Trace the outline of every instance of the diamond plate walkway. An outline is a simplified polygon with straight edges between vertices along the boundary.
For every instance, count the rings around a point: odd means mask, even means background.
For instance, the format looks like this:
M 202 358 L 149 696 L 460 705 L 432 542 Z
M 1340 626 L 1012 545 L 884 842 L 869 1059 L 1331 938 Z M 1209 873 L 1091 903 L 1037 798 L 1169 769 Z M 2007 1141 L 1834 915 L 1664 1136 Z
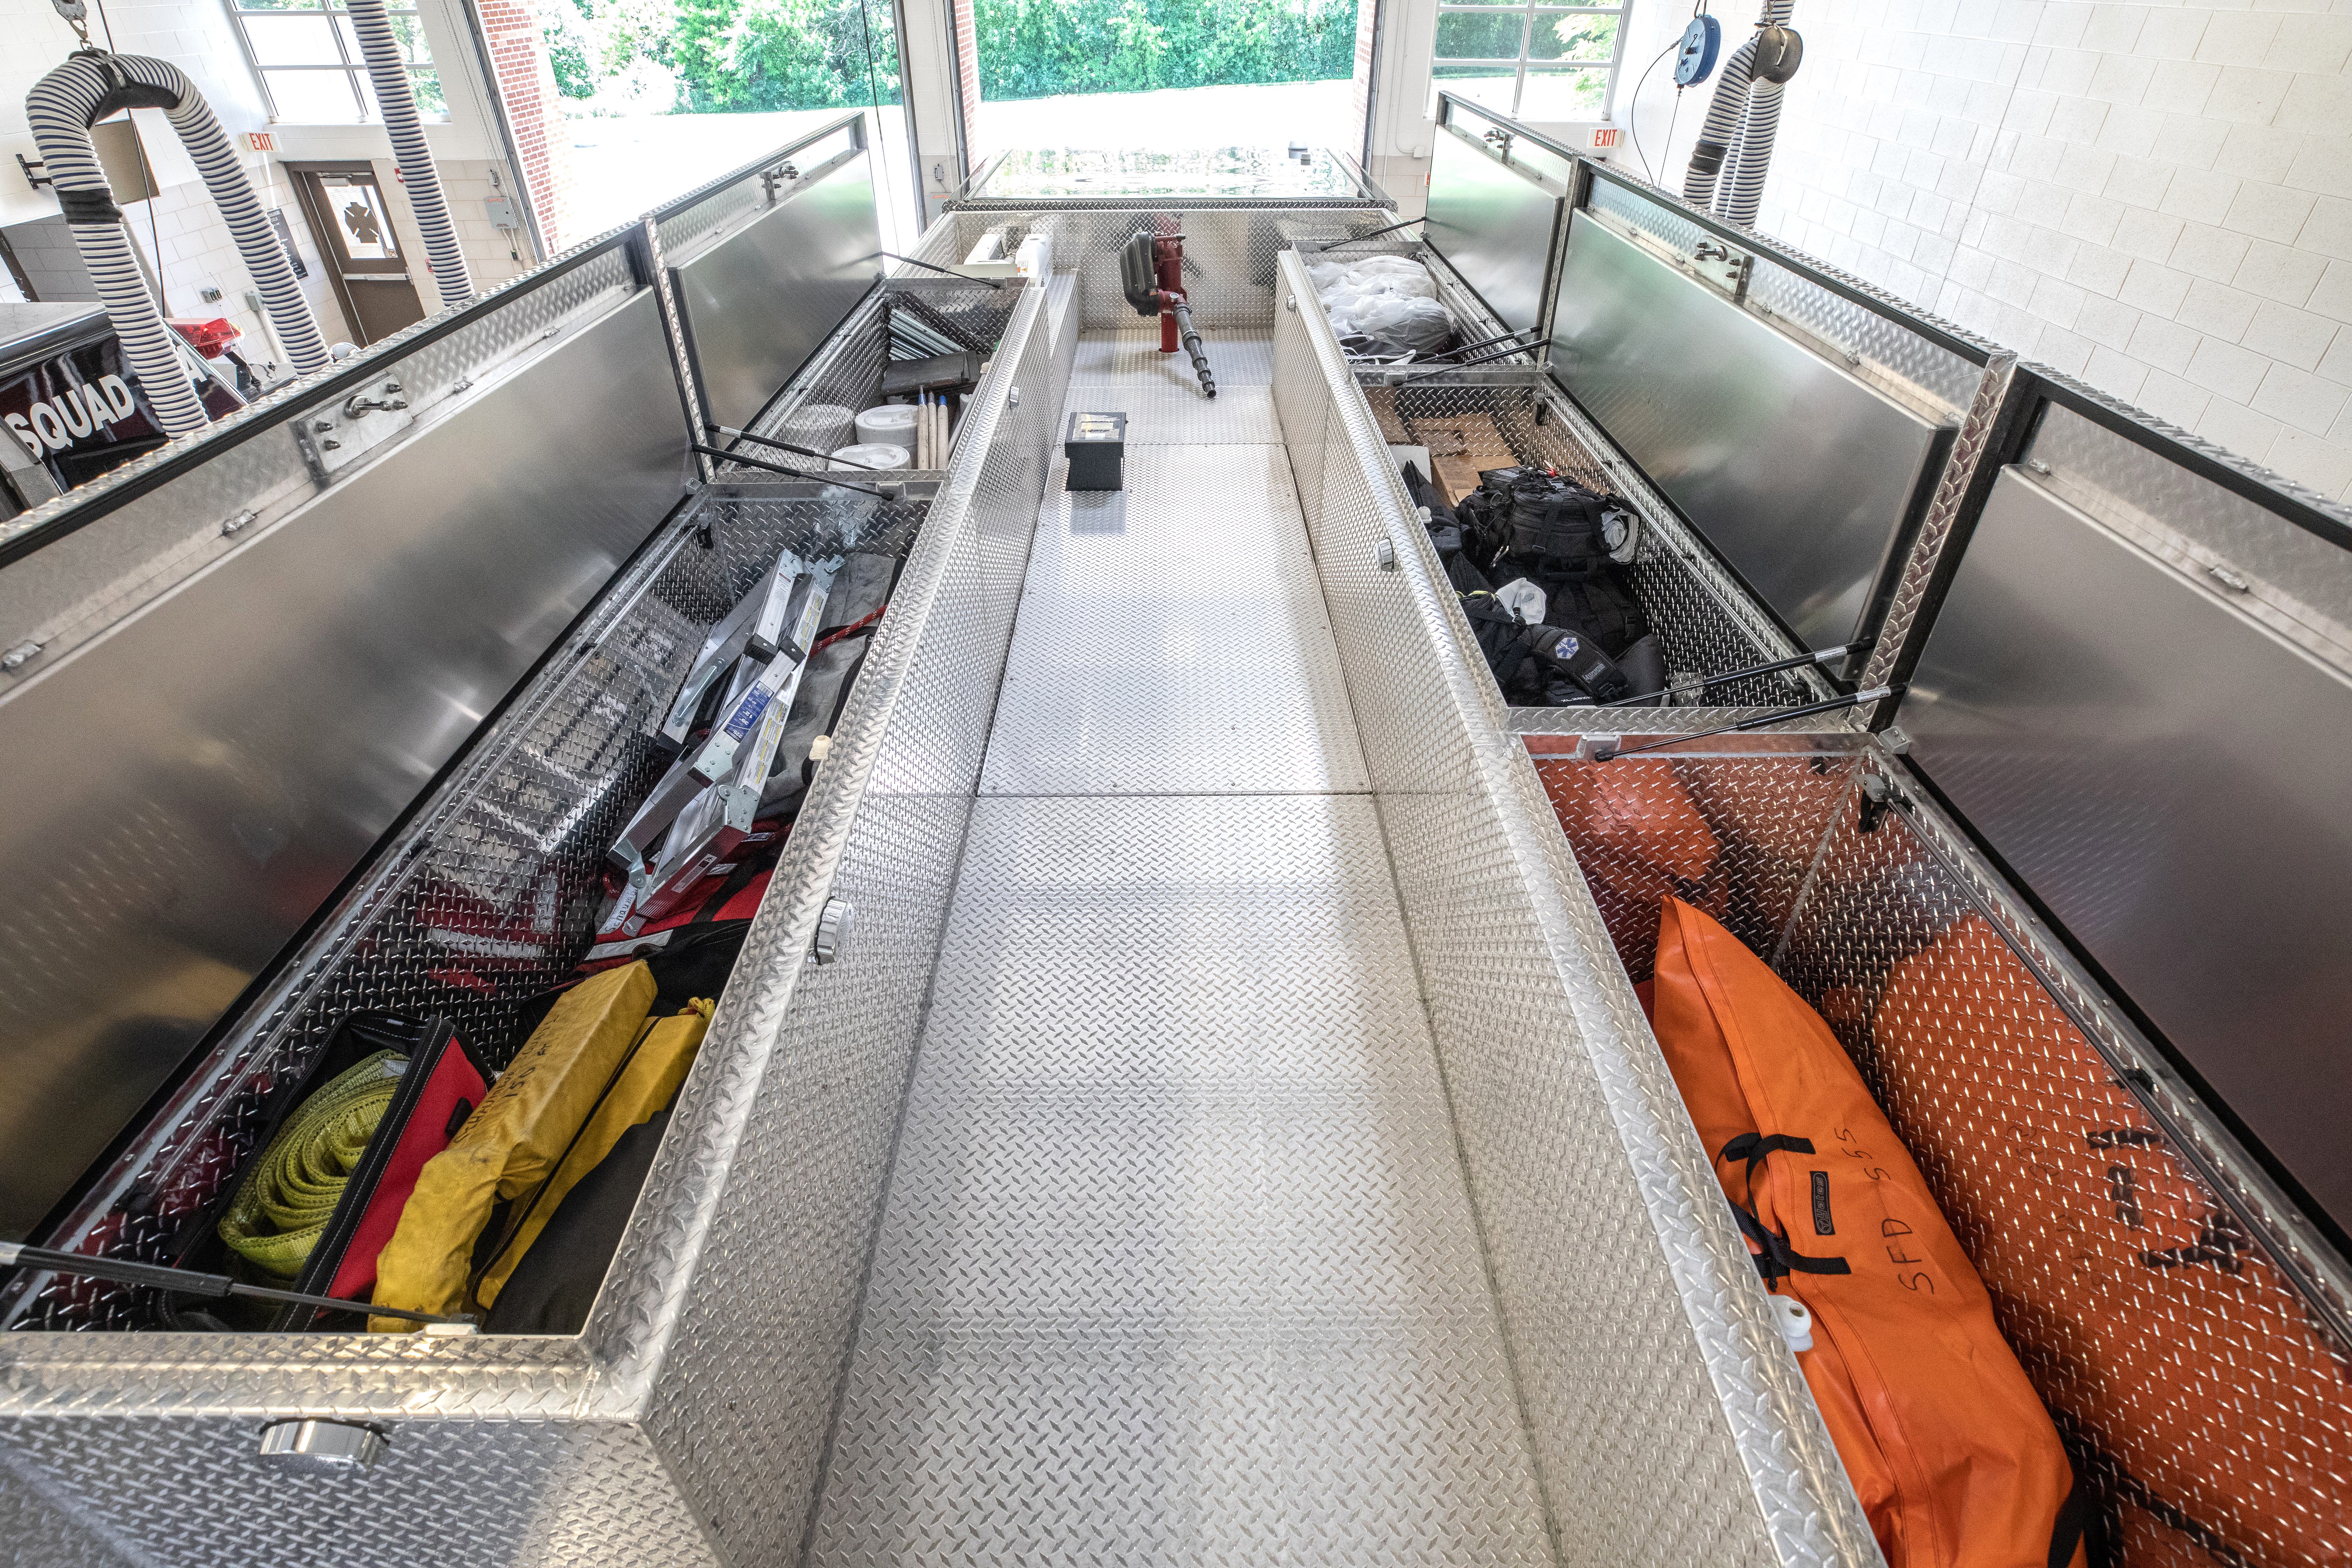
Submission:
M 1537 1489 L 1411 958 L 1270 396 L 1267 342 L 1213 334 L 1222 395 L 1206 403 L 1141 334 L 1082 339 L 1067 406 L 1129 414 L 1126 491 L 1075 497 L 1049 479 L 810 1552 L 819 1564 L 1483 1564 L 1550 1562 Z

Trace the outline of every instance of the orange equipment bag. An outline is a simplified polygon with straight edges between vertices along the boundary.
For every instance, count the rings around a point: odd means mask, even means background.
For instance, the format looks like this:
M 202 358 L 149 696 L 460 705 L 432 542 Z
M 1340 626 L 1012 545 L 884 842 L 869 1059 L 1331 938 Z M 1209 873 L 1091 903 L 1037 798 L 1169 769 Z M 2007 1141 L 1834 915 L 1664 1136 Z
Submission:
M 2081 1563 L 2086 1510 L 2055 1428 L 1995 1322 L 1990 1299 L 1911 1160 L 1830 1027 L 1760 961 L 1708 916 L 1671 897 L 1664 901 L 1652 999 L 1655 1035 L 1767 1283 L 1811 1310 L 1813 1345 L 1798 1359 L 1892 1568 L 2063 1568 Z

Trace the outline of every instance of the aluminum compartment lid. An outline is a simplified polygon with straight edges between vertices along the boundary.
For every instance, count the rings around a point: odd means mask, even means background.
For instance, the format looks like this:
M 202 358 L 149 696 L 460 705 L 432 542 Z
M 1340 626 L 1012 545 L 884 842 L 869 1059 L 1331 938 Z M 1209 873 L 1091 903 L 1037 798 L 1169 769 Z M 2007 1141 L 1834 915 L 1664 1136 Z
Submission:
M 1915 743 L 1913 760 L 2118 993 L 2340 1232 L 2352 1231 L 2352 1167 L 2343 1157 L 2352 1110 L 2352 831 L 2344 806 L 2352 771 L 2352 650 L 2344 613 L 2352 609 L 2352 555 L 2063 407 L 2051 407 L 2026 454 L 2032 465 L 2002 469 L 1935 623 L 1899 717 Z
M 1555 293 L 1550 356 L 1551 374 L 1693 523 L 1803 647 L 1822 650 L 1873 633 L 1951 443 L 1956 422 L 1910 406 L 1664 258 L 1650 237 L 1639 242 L 1590 210 L 1574 211 Z

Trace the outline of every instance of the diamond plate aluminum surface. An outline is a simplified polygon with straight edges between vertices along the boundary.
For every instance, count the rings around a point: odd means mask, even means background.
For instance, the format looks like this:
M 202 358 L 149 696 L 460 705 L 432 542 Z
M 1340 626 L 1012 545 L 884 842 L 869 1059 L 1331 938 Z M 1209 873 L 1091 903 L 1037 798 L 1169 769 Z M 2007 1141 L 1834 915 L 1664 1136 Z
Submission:
M 1165 391 L 1188 394 L 1203 403 L 1188 354 L 1161 353 L 1158 330 L 1137 330 L 1123 322 L 1124 331 L 1099 331 L 1090 326 L 1080 340 L 1071 378 L 1072 388 L 1105 386 L 1132 393 Z M 1266 386 L 1271 381 L 1271 342 L 1262 325 L 1227 328 L 1202 326 L 1202 338 L 1223 398 L 1226 387 Z
M 625 1563 L 648 1568 L 718 1568 L 720 1562 L 681 1504 L 645 1436 L 624 1426 L 571 1421 L 502 1422 L 404 1421 L 392 1427 L 389 1454 L 371 1473 L 350 1477 L 294 1476 L 260 1462 L 256 1454 L 258 1420 L 243 1412 L 207 1418 L 151 1415 L 137 1419 L 18 1418 L 0 1431 L 12 1488 L 32 1474 L 49 1510 L 120 1543 L 129 1560 L 164 1568 L 408 1568 L 431 1560 L 547 1568 L 584 1562 Z M 67 1536 L 11 1540 L 8 1559 L 27 1568 L 62 1568 L 116 1561 Z
M 982 785 L 983 795 L 1361 791 L 1368 783 L 1282 449 L 1270 444 L 1198 450 L 1142 447 L 1127 453 L 1123 491 L 1074 492 L 1062 488 L 1066 463 L 1057 460 L 1040 517 Z M 1091 389 L 1081 378 L 1068 394 L 1076 410 Z
M 643 1391 L 646 1424 L 721 1550 L 736 1563 L 786 1563 L 797 1553 L 814 1500 L 904 1100 L 907 1077 L 1012 621 L 1053 412 L 1039 399 L 1008 400 L 1014 384 L 1047 384 L 1053 348 L 1043 327 L 1043 289 L 1024 290 L 932 517 L 903 574 L 799 821 L 677 1112 L 692 1131 L 666 1142 L 585 1336 L 621 1392 Z M 857 910 L 856 938 L 846 960 L 820 968 L 806 958 L 818 913 L 836 895 Z
M 1385 440 L 1320 312 L 1301 310 L 1276 317 L 1276 395 L 1330 606 L 1510 1345 L 1561 1560 L 1582 1563 L 1876 1563 L 1877 1550 L 1793 1359 L 1769 1323 L 1767 1303 L 1664 1067 L 1518 742 L 1501 733 L 1504 710 L 1385 452 Z M 1397 548 L 1398 571 L 1379 571 L 1369 547 L 1384 536 Z
M 1779 968 L 1838 1031 L 1927 1179 L 1992 1295 L 2003 1329 L 2059 1425 L 2126 1563 L 2323 1563 L 2352 1552 L 2352 1339 L 2340 1338 L 2339 1298 L 2316 1297 L 2294 1276 L 2295 1247 L 2256 1205 L 2212 1183 L 2243 1160 L 2216 1147 L 2146 1067 L 2092 1042 L 2064 986 L 2049 983 L 2061 956 L 2037 942 L 2014 907 L 1968 874 L 1965 846 L 1923 806 L 1891 816 L 1865 834 L 1852 799 L 1838 805 L 1806 900 L 1784 936 Z M 1739 784 L 1763 787 L 1749 811 L 1782 809 L 1787 786 L 1750 772 Z
M 1127 447 L 1267 445 L 1276 431 L 1270 388 L 1261 384 L 1226 385 L 1219 367 L 1219 395 L 1213 401 L 1202 396 L 1196 384 L 1186 390 L 1156 385 L 1136 387 L 1122 380 L 1095 380 L 1082 385 L 1083 402 L 1072 401 L 1066 412 L 1116 412 L 1129 416 L 1124 439 Z M 1178 360 L 1190 373 L 1189 361 L 1179 355 Z
M 958 211 L 945 216 L 926 231 L 926 248 L 916 253 L 921 259 L 942 263 L 960 260 L 992 232 L 1002 237 L 1006 255 L 1032 232 L 1051 237 L 1055 268 L 1076 273 L 1083 324 L 1087 331 L 1131 331 L 1143 322 L 1122 295 L 1118 252 L 1134 234 L 1166 225 L 1185 236 L 1184 287 L 1199 326 L 1265 328 L 1275 310 L 1276 255 L 1293 245 L 1319 243 L 1376 229 L 1396 221 L 1393 210 L 1369 206 L 1305 211 L 1179 208 L 1114 211 Z
M 1537 755 L 1534 762 L 1623 966 L 1634 981 L 1648 979 L 1654 967 L 1662 897 L 1673 895 L 1709 914 L 1753 951 L 1772 954 L 1816 864 L 1832 816 L 1855 789 L 1862 762 L 1851 736 L 1753 736 L 1732 738 L 1736 750 L 1673 752 L 1599 763 Z
M 1957 432 L 1936 490 L 1912 543 L 1858 685 L 1864 689 L 1886 683 L 1917 633 L 1922 643 L 1927 627 L 1916 626 L 1918 614 L 1936 578 L 1955 528 L 1968 509 L 1968 496 L 1985 460 L 2012 395 L 2017 362 L 2015 354 L 2002 351 L 1992 355 Z
M 1361 798 L 989 799 L 976 804 L 811 1558 L 817 1564 L 1271 1561 L 1307 1563 L 1538 1563 L 1551 1553 L 1374 810 Z

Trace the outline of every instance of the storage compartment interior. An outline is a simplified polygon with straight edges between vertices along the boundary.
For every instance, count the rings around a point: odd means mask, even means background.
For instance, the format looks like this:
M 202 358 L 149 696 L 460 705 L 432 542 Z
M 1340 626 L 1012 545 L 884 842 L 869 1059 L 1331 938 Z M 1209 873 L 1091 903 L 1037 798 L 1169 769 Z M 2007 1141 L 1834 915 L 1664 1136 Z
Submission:
M 2352 1466 L 2342 1438 L 2352 1415 L 2347 1344 L 2239 1185 L 2229 1156 L 2208 1144 L 2141 1058 L 2062 978 L 2063 967 L 1917 795 L 1917 784 L 1847 734 L 1779 735 L 1700 743 L 1664 756 L 1578 762 L 1558 741 L 1530 736 L 1528 747 L 1629 976 L 1645 982 L 1655 958 L 1662 899 L 1675 896 L 1717 918 L 1822 1016 L 1853 1057 L 1993 1296 L 2000 1324 L 2053 1416 L 2103 1521 L 2092 1563 L 2265 1564 L 2332 1560 L 2352 1525 Z
M 833 608 L 893 584 L 933 502 L 935 476 L 918 477 L 889 500 L 835 486 L 751 477 L 715 485 L 625 568 L 582 628 L 519 697 L 411 828 L 285 968 L 276 987 L 199 1062 L 42 1245 L 236 1275 L 257 1285 L 290 1286 L 238 1264 L 220 1241 L 217 1222 L 338 1029 L 362 1016 L 389 1016 L 417 1035 L 441 1025 L 492 1075 L 507 1067 L 557 990 L 593 968 L 625 962 L 749 918 L 804 795 L 772 779 L 752 843 L 707 873 L 651 928 L 615 916 L 620 880 L 606 852 L 677 755 L 656 736 L 708 634 L 744 596 L 762 591 L 782 551 L 810 562 L 844 558 L 815 621 L 816 647 L 778 751 L 810 778 L 809 742 L 827 732 L 846 700 L 878 616 Z M 968 341 L 991 350 L 1011 312 L 992 289 L 948 285 L 948 306 L 877 295 L 858 310 L 776 405 L 877 392 L 887 357 Z M 9 1282 L 6 1324 L 14 1329 L 294 1328 L 353 1331 L 357 1314 L 260 1311 L 188 1313 L 148 1289 L 23 1270 Z M 652 1151 L 642 1136 L 630 1145 L 638 1182 Z M 625 1217 L 634 1191 L 601 1200 Z
M 853 444 L 875 445 L 855 427 L 855 415 L 887 403 L 913 403 L 916 395 L 886 385 L 894 370 L 945 356 L 972 355 L 981 365 L 990 360 L 1020 297 L 1019 279 L 997 288 L 992 281 L 938 279 L 887 280 L 847 319 L 802 371 L 746 428 L 752 434 L 828 453 Z M 813 458 L 745 440 L 732 443 L 732 450 L 761 462 L 805 470 L 825 467 Z M 932 477 L 944 470 L 961 428 L 965 393 L 946 397 L 951 422 L 949 444 L 922 472 Z M 847 440 L 829 439 L 824 432 L 841 430 L 846 415 Z M 860 479 L 849 467 L 855 454 L 838 470 L 845 479 Z M 910 448 L 908 470 L 916 471 L 920 452 Z M 757 471 L 738 467 L 739 477 Z
M 1789 657 L 1795 646 L 1640 472 L 1616 454 L 1604 435 L 1521 356 L 1498 368 L 1471 367 L 1440 374 L 1454 359 L 1393 363 L 1342 339 L 1371 412 L 1399 460 L 1429 467 L 1423 477 L 1451 502 L 1476 489 L 1481 472 L 1520 465 L 1547 468 L 1594 493 L 1621 500 L 1640 521 L 1622 576 L 1660 641 L 1669 687 L 1691 687 L 1706 677 L 1730 675 Z M 1453 344 L 1473 346 L 1468 360 L 1508 348 L 1478 348 L 1504 335 L 1504 330 L 1442 258 L 1424 248 L 1373 248 L 1373 242 L 1313 260 L 1367 254 L 1407 257 L 1423 265 L 1453 324 Z M 1676 706 L 1778 707 L 1821 700 L 1836 690 L 1811 669 L 1719 680 L 1670 698 Z M 1518 721 L 1538 728 L 1546 721 L 1535 710 L 1515 710 Z

